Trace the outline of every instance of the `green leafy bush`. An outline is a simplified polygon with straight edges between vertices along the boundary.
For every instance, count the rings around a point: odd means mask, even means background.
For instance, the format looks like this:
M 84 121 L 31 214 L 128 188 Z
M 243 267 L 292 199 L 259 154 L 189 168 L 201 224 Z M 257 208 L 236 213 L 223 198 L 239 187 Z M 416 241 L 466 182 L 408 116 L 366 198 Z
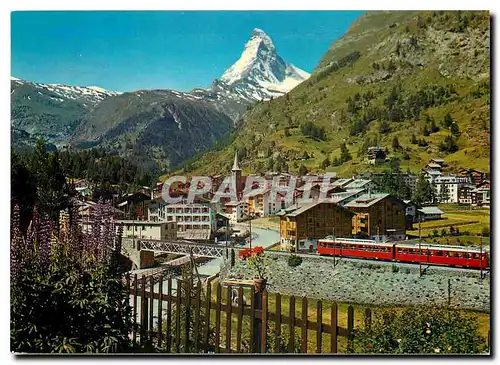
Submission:
M 301 257 L 294 254 L 293 254 L 289 256 L 288 261 L 288 266 L 292 267 L 296 267 L 300 265 L 301 265 L 302 261 L 303 261 Z
M 128 348 L 129 340 L 128 336 L 131 325 L 131 312 L 129 304 L 129 295 L 123 279 L 124 269 L 120 262 L 121 241 L 117 239 L 109 205 L 97 204 L 91 232 L 86 235 L 79 229 L 77 208 L 72 208 L 68 215 L 61 219 L 60 228 L 57 232 L 55 223 L 35 209 L 32 222 L 26 234 L 22 234 L 19 228 L 19 212 L 17 206 L 14 210 L 11 243 L 11 351 L 31 353 L 123 352 Z
M 427 307 L 412 307 L 402 311 L 390 310 L 384 310 L 376 313 L 373 319 L 371 327 L 355 331 L 355 352 L 359 353 L 404 354 L 470 354 L 488 351 L 485 339 L 480 336 L 476 319 L 460 311 L 447 308 Z

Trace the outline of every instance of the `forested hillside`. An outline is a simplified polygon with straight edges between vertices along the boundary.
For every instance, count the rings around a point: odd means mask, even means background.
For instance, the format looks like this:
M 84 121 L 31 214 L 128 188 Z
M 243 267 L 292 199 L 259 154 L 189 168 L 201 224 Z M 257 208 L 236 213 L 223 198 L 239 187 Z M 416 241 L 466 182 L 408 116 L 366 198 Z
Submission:
M 344 36 L 332 44 L 309 79 L 284 96 L 267 102 L 258 102 L 246 115 L 242 126 L 233 139 L 198 158 L 192 160 L 179 172 L 213 174 L 230 171 L 235 150 L 239 152 L 242 168 L 248 172 L 263 172 L 270 169 L 280 171 L 334 171 L 343 174 L 400 167 L 404 170 L 418 171 L 433 157 L 443 157 L 452 170 L 462 167 L 489 170 L 490 150 L 490 20 L 489 12 L 446 12 L 442 11 L 410 12 L 393 11 L 389 12 L 368 12 L 355 21 Z M 375 167 L 364 163 L 367 148 L 377 145 L 387 148 L 389 161 Z

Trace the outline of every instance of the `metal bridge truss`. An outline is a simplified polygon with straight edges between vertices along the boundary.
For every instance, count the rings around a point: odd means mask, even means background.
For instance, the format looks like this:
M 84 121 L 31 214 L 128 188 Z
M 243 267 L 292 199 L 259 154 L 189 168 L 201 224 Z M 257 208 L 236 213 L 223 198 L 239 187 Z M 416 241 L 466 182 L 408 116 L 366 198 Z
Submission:
M 194 257 L 205 257 L 218 258 L 224 256 L 225 248 L 220 246 L 198 244 L 187 241 L 170 241 L 148 240 L 139 240 L 139 245 L 140 249 L 179 254 L 188 255 L 192 252 Z

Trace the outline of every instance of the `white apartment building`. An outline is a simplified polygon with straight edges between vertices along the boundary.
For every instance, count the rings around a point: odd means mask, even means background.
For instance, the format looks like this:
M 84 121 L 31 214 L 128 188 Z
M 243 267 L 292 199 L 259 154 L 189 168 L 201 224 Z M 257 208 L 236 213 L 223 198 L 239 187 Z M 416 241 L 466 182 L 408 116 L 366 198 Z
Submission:
M 438 200 L 440 200 L 441 191 L 445 185 L 448 189 L 448 199 L 444 201 L 440 201 L 440 203 L 459 203 L 459 193 L 460 187 L 469 183 L 467 178 L 462 177 L 458 177 L 454 175 L 448 175 L 446 176 L 439 176 L 434 178 L 433 182 L 436 187 L 436 192 Z
M 156 201 L 152 201 L 149 207 L 148 218 L 152 221 L 172 221 L 177 223 L 177 237 L 187 239 L 199 239 L 208 240 L 216 230 L 216 211 L 214 207 L 209 204 L 195 203 L 187 203 L 167 204 L 161 200 Z

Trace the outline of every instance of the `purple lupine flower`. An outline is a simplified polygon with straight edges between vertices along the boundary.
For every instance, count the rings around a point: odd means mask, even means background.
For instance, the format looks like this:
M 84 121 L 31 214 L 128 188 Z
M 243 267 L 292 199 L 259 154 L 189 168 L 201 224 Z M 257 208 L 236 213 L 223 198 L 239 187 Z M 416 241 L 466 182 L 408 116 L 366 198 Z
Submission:
M 91 231 L 91 235 L 89 241 L 89 254 L 92 255 L 96 256 L 99 244 L 101 227 L 100 228 L 100 223 L 99 218 L 100 214 L 99 210 L 100 210 L 99 204 L 96 204 L 96 205 L 93 212 L 92 213 L 90 219 L 91 217 L 90 223 L 92 227 Z
M 18 277 L 21 269 L 21 265 L 22 265 L 20 252 L 22 248 L 23 241 L 21 236 L 15 235 L 11 240 L 10 266 L 11 272 L 11 277 L 14 282 Z
M 38 260 L 39 266 L 42 272 L 45 272 L 48 267 L 50 263 L 51 249 L 51 241 L 52 227 L 49 218 L 45 213 L 40 217 L 39 238 L 39 243 L 38 241 L 39 249 L 39 253 Z
M 20 228 L 20 217 L 19 206 L 16 204 L 13 209 L 12 219 L 11 224 L 11 235 L 17 234 Z
M 120 253 L 122 248 L 122 241 L 123 229 L 123 225 L 121 224 L 119 224 L 117 230 L 117 232 L 115 236 L 115 245 L 114 247 L 116 251 Z M 113 233 L 115 230 L 114 228 Z

